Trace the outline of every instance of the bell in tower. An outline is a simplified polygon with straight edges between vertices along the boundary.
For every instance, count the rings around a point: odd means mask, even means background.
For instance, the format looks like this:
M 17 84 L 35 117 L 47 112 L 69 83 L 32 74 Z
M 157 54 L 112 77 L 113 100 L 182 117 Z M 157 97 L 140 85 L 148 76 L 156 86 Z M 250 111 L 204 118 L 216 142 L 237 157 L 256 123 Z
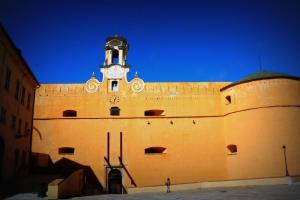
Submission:
M 123 37 L 115 35 L 116 36 L 108 37 L 106 40 L 105 47 L 104 45 L 105 53 L 105 59 L 103 67 L 101 69 L 102 74 L 103 72 L 104 78 L 104 79 L 108 80 L 110 87 L 109 91 L 112 92 L 118 92 L 119 90 L 119 81 L 123 79 L 127 80 L 126 79 L 126 76 L 129 71 L 129 68 L 126 63 L 126 59 L 128 52 L 129 44 L 128 46 L 127 40 Z

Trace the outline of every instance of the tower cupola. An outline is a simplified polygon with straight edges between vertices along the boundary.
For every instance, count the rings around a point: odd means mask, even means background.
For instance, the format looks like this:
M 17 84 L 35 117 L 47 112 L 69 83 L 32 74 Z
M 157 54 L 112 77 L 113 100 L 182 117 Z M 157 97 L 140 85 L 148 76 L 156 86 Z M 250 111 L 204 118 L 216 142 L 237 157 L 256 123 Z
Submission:
M 128 45 L 127 41 L 124 37 L 116 35 L 115 36 L 109 37 L 107 38 L 104 46 L 105 52 L 105 60 L 103 65 L 101 69 L 100 70 L 103 75 L 103 80 L 106 80 L 108 83 L 108 91 L 113 92 L 117 92 L 120 90 L 121 86 L 120 86 L 122 82 L 126 82 L 127 80 L 127 74 L 129 71 L 129 67 L 126 63 L 126 59 L 128 52 L 129 45 Z
M 105 47 L 104 45 L 105 52 L 105 56 L 104 67 L 107 67 L 111 65 L 116 64 L 120 65 L 124 67 L 126 66 L 126 57 L 128 53 L 128 50 L 129 46 L 127 42 L 126 38 L 116 35 L 115 36 L 109 37 L 106 40 Z

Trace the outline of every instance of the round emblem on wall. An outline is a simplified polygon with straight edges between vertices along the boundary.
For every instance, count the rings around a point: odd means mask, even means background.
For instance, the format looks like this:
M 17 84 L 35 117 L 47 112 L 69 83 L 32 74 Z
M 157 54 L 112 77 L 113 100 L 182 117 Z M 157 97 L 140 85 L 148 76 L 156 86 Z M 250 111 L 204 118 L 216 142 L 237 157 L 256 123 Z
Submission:
M 85 90 L 89 93 L 94 93 L 98 91 L 98 89 L 99 81 L 97 79 L 93 78 L 92 78 L 88 80 L 85 85 Z
M 115 104 L 119 102 L 120 100 L 120 98 L 119 97 L 114 95 L 115 96 L 111 96 L 109 100 L 111 104 Z
M 138 93 L 142 91 L 144 89 L 145 85 L 144 81 L 142 79 L 138 78 L 134 78 L 132 81 L 131 86 L 131 90 L 136 93 Z

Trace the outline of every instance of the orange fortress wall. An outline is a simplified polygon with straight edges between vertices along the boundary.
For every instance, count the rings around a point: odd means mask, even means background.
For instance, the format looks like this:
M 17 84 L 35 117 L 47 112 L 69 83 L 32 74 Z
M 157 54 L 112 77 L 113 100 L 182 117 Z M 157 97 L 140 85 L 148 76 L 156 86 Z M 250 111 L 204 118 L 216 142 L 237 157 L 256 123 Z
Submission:
M 36 154 L 36 165 L 44 166 L 48 164 L 42 155 L 49 155 L 52 162 L 55 163 L 64 157 L 82 165 L 89 166 L 105 189 L 109 187 L 111 167 L 120 171 L 122 184 L 126 188 L 135 187 L 133 180 L 137 187 L 164 185 L 167 177 L 171 178 L 172 184 L 191 183 L 210 181 L 278 177 L 286 175 L 283 144 L 285 146 L 289 175 L 300 175 L 300 169 L 300 106 L 300 80 L 294 77 L 278 76 L 249 80 L 233 84 L 228 82 L 145 83 L 137 75 L 132 81 L 127 81 L 126 75 L 129 69 L 126 65 L 127 43 L 124 38 L 112 37 L 107 40 L 105 48 L 106 56 L 104 66 L 100 69 L 103 74 L 102 82 L 98 81 L 94 75 L 87 83 L 77 84 L 42 84 L 36 93 L 34 120 L 34 128 L 32 138 L 32 152 Z M 145 150 L 151 147 L 161 147 L 166 148 L 161 152 L 146 153 Z M 58 150 L 63 147 L 73 147 L 75 152 L 63 153 Z M 76 110 L 76 116 L 62 116 L 65 110 Z M 113 107 L 117 107 L 121 110 L 119 115 L 114 115 L 109 111 Z M 238 152 L 230 152 L 227 146 L 231 144 L 236 145 Z M 119 57 L 118 63 L 113 63 L 113 56 Z M 117 85 L 116 90 L 113 85 L 114 80 Z M 109 163 L 105 161 L 104 157 L 109 158 Z M 122 156 L 122 162 L 118 159 Z

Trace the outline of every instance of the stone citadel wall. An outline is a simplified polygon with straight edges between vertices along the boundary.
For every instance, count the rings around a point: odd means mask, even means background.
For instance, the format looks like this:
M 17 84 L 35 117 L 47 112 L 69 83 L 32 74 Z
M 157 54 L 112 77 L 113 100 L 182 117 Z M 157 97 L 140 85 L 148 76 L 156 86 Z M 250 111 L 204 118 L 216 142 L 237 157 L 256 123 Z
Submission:
M 110 132 L 110 154 L 111 164 L 118 165 L 120 153 L 120 132 L 123 132 L 123 157 L 124 163 L 139 187 L 148 186 L 162 185 L 167 177 L 171 177 L 173 184 L 218 180 L 244 179 L 285 176 L 285 169 L 282 145 L 286 145 L 290 173 L 295 175 L 300 174 L 300 150 L 296 141 L 300 141 L 298 120 L 300 116 L 300 85 L 299 81 L 287 79 L 269 79 L 250 82 L 236 85 L 220 91 L 224 87 L 229 84 L 225 82 L 199 83 L 146 83 L 144 91 L 138 94 L 131 92 L 128 82 L 123 82 L 121 93 L 109 93 L 105 82 L 101 83 L 97 92 L 92 94 L 86 93 L 84 84 L 55 84 L 41 85 L 36 94 L 36 101 L 34 126 L 39 131 L 33 133 L 33 152 L 48 154 L 54 163 L 64 157 L 79 163 L 91 166 L 94 172 L 102 184 L 106 185 L 106 165 L 103 158 L 107 155 L 107 132 Z M 145 149 L 149 147 L 165 147 L 167 152 L 160 154 L 145 154 Z M 161 109 L 166 112 L 161 116 L 144 116 L 144 110 Z M 74 148 L 75 152 L 71 155 L 60 155 L 58 149 L 65 146 Z M 109 109 L 113 106 L 118 106 L 121 110 L 120 116 L 110 116 Z M 62 112 L 69 109 L 77 111 L 77 117 L 63 117 Z M 237 145 L 237 153 L 230 153 L 226 147 L 230 144 Z M 125 187 L 133 187 L 123 170 Z M 110 102 L 110 97 L 118 95 L 119 101 L 115 103 Z

